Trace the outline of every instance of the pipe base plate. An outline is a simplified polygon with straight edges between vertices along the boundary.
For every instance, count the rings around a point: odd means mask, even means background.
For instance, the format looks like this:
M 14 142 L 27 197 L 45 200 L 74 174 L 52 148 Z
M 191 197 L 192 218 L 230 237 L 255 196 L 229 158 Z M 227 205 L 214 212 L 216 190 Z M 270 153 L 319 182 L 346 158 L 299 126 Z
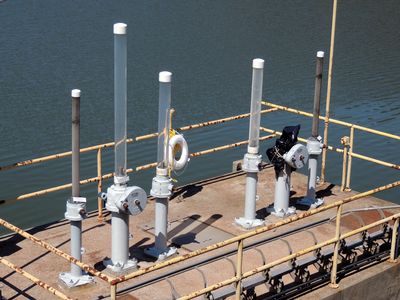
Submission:
M 296 213 L 296 208 L 292 206 L 293 207 L 288 207 L 286 211 L 283 209 L 278 210 L 273 206 L 269 207 L 267 207 L 267 212 L 277 217 L 282 218 L 292 215 Z
M 247 219 L 243 217 L 239 217 L 241 218 L 235 218 L 235 223 L 245 229 L 252 229 L 256 227 L 263 226 L 264 224 L 264 220 L 258 219 Z
M 136 269 L 137 269 L 137 265 L 138 261 L 134 258 L 133 259 L 129 259 L 126 263 L 118 262 L 114 263 L 111 259 L 107 259 L 103 260 L 103 265 L 109 270 L 114 273 L 120 274 L 123 273 L 127 273 L 128 271 L 132 271 Z
M 299 205 L 306 206 L 310 208 L 311 209 L 316 208 L 324 204 L 324 202 L 323 198 L 318 198 L 314 199 L 305 197 L 301 199 L 299 199 L 296 203 Z
M 94 283 L 94 278 L 91 276 L 87 275 L 75 276 L 68 272 L 63 272 L 59 274 L 59 278 L 61 282 L 67 286 L 68 288 L 72 288 L 88 284 L 90 284 Z

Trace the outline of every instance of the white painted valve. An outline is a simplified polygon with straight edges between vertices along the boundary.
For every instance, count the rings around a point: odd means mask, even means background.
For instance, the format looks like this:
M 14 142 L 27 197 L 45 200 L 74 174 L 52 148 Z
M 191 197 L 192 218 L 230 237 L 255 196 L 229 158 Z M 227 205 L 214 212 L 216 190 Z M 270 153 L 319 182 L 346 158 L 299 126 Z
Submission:
M 125 213 L 131 215 L 136 215 L 141 213 L 145 208 L 147 204 L 147 197 L 146 193 L 142 188 L 135 186 L 128 186 L 128 187 L 112 185 L 107 191 L 107 201 L 106 206 L 107 210 L 114 212 L 120 212 Z
M 309 156 L 307 149 L 304 145 L 300 144 L 295 144 L 283 157 L 286 163 L 290 166 L 294 168 L 299 169 L 305 166 L 308 160 L 308 156 Z

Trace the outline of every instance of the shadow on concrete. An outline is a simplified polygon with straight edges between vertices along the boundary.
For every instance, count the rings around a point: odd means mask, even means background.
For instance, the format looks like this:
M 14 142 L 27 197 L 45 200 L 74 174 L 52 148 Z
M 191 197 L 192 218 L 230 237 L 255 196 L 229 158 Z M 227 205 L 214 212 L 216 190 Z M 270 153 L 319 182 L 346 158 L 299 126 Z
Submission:
M 178 236 L 174 235 L 170 235 L 170 236 L 172 243 L 178 247 L 180 247 L 184 245 L 195 243 L 199 244 L 200 242 L 196 240 L 196 236 L 201 232 L 206 229 L 212 224 L 219 219 L 222 218 L 222 214 L 213 214 L 213 215 L 203 222 L 201 222 L 193 229 L 190 232 L 182 234 Z
M 203 188 L 202 186 L 195 184 L 191 184 L 181 188 L 174 192 L 172 196 L 170 197 L 170 201 L 176 198 L 179 200 L 182 200 L 189 197 L 193 196 L 201 191 Z

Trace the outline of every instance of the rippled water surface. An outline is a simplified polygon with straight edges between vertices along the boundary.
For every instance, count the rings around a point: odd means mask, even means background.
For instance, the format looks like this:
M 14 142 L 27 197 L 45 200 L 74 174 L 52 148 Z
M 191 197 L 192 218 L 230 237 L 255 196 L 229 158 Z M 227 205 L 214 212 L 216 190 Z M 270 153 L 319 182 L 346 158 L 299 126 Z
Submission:
M 266 59 L 263 96 L 275 103 L 311 111 L 314 85 L 315 54 L 319 50 L 329 51 L 332 1 L 192 1 L 101 1 L 8 0 L 0 3 L 0 134 L 1 138 L 0 165 L 70 150 L 70 89 L 82 89 L 81 118 L 82 147 L 113 140 L 113 22 L 128 23 L 128 123 L 129 137 L 157 131 L 158 88 L 157 75 L 162 69 L 173 72 L 173 93 L 172 104 L 175 109 L 174 127 L 248 112 L 250 104 L 251 60 L 257 56 Z M 400 1 L 361 1 L 339 1 L 331 107 L 331 117 L 396 134 L 400 134 L 400 41 L 398 32 Z M 70 182 L 70 159 L 62 159 L 11 171 L 0 172 L 0 199 L 11 199 L 19 195 Z M 0 207 L 0 216 L 24 228 L 62 218 L 69 190 Z M 185 133 L 191 152 L 247 139 L 248 119 L 210 128 Z M 185 173 L 178 177 L 179 185 L 231 170 L 231 162 L 243 157 L 245 146 L 237 149 L 193 159 Z M 352 188 L 360 192 L 398 179 L 398 171 L 353 159 Z M 399 164 L 399 142 L 356 131 L 354 151 Z M 301 136 L 308 137 L 312 120 L 283 113 L 273 113 L 263 116 L 263 126 L 280 130 L 285 125 L 302 124 Z M 128 166 L 153 162 L 156 158 L 155 140 L 129 145 Z M 329 153 L 327 180 L 340 184 L 341 155 Z M 81 157 L 82 177 L 96 177 L 96 152 L 91 152 Z M 149 190 L 154 170 L 131 174 L 131 182 Z M 330 144 L 339 145 L 340 137 L 350 134 L 348 130 L 332 125 L 330 129 Z M 81 192 L 88 197 L 90 210 L 96 207 L 96 186 L 88 184 Z M 111 172 L 113 167 L 112 150 L 104 151 L 103 172 Z M 379 194 L 383 198 L 399 203 L 399 189 Z M 328 64 L 326 59 L 322 100 L 325 96 Z M 265 150 L 273 141 L 261 143 Z

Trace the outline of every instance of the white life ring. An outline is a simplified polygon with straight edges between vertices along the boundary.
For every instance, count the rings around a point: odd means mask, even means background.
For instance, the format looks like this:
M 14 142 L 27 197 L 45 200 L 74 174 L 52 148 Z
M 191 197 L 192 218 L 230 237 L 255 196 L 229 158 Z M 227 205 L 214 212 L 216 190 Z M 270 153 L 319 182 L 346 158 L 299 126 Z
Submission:
M 174 170 L 180 170 L 184 168 L 188 162 L 189 160 L 189 152 L 187 143 L 183 136 L 181 134 L 177 134 L 173 136 L 172 136 L 169 141 L 169 163 L 173 171 Z M 174 150 L 176 146 L 176 145 L 180 145 L 181 149 L 181 155 L 179 159 L 180 160 L 176 160 L 174 156 Z

